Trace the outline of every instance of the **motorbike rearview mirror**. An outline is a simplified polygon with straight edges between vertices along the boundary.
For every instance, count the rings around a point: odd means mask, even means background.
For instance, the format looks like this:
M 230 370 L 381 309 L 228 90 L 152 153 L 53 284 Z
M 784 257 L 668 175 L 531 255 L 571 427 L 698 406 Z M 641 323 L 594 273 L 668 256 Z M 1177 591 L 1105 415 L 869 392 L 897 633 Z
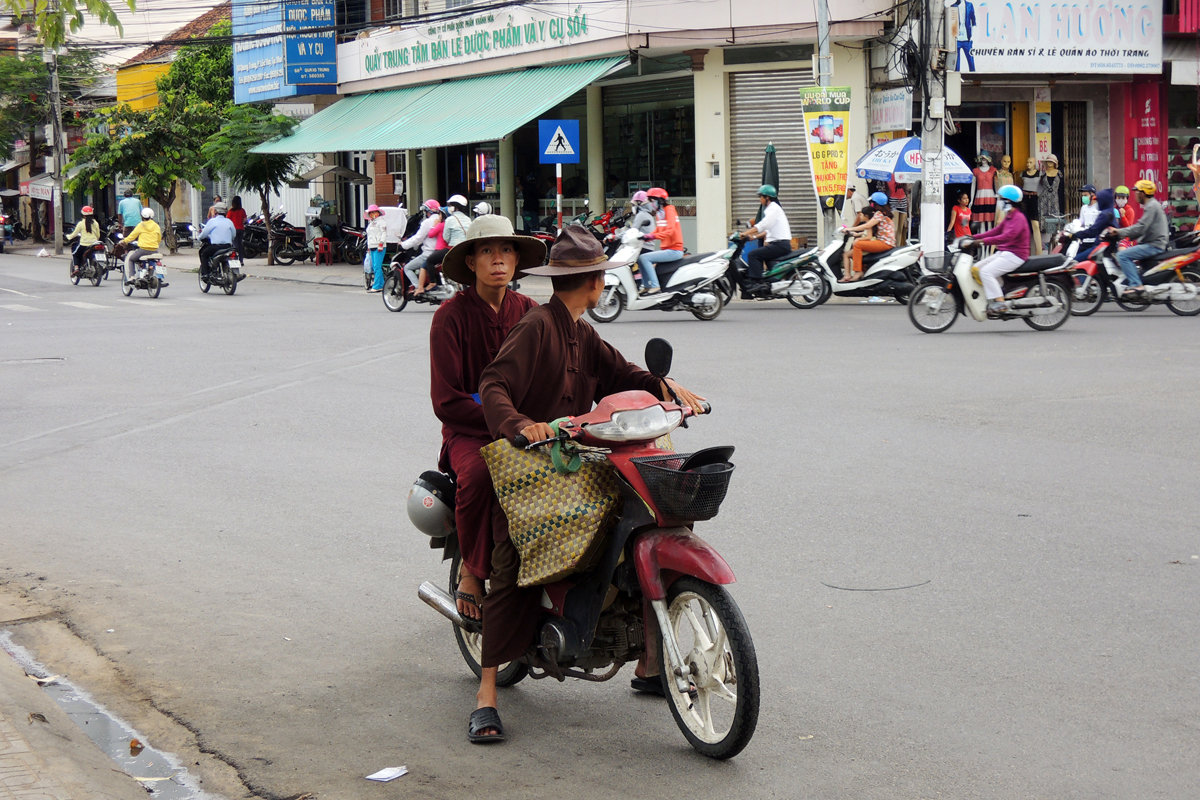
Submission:
M 673 355 L 673 349 L 669 342 L 661 338 L 652 338 L 647 342 L 645 350 L 645 362 L 649 372 L 660 379 L 665 377 L 670 373 Z

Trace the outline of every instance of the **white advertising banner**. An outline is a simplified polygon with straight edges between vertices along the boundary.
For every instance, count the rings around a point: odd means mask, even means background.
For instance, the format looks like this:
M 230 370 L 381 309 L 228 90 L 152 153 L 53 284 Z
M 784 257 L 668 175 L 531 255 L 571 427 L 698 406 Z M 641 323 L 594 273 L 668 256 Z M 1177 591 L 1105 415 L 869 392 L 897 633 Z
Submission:
M 548 1 L 534 7 L 511 6 L 440 22 L 433 22 L 371 35 L 338 46 L 338 76 L 343 83 L 483 60 L 496 57 L 566 46 L 618 36 L 623 30 L 624 5 L 581 6 L 577 3 Z
M 952 63 L 960 73 L 1083 74 L 1094 73 L 1149 74 L 1162 72 L 1163 4 L 1155 0 L 1084 0 L 1070 3 L 1063 0 L 952 0 L 948 9 L 955 49 Z
M 877 89 L 871 91 L 869 134 L 888 131 L 910 131 L 913 123 L 913 91 L 908 86 L 890 89 Z
M 31 181 L 29 187 L 29 195 L 32 199 L 47 201 L 52 201 L 54 185 L 51 181 L 47 180 Z

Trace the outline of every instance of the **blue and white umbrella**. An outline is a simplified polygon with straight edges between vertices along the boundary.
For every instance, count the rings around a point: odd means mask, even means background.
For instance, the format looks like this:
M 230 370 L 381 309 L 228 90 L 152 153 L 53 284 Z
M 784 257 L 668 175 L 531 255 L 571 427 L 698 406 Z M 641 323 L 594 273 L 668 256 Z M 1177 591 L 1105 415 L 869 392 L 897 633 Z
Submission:
M 864 179 L 885 181 L 893 178 L 900 183 L 912 183 L 921 180 L 923 163 L 920 137 L 906 137 L 885 142 L 872 149 L 859 159 L 855 166 L 857 176 Z M 971 169 L 962 158 L 948 148 L 942 148 L 942 170 L 944 183 L 969 183 L 972 179 Z

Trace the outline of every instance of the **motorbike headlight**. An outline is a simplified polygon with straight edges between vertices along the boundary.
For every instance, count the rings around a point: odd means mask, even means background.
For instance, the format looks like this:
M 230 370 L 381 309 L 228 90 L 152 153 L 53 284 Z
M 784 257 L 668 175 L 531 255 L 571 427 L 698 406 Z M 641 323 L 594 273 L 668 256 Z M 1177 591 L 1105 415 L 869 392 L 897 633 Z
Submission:
M 667 411 L 659 404 L 644 409 L 628 410 L 614 413 L 609 421 L 587 425 L 586 432 L 593 437 L 608 441 L 620 442 L 653 440 L 674 430 L 682 420 L 682 411 L 678 410 Z

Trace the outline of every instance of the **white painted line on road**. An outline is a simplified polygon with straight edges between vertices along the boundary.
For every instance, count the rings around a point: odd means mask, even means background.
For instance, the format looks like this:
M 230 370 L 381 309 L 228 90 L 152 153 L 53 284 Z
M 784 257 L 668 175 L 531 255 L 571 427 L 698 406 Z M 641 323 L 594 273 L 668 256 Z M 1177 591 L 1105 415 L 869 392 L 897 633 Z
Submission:
M 12 311 L 23 312 L 34 312 L 40 310 L 36 308 L 19 304 L 2 304 L 0 308 L 4 308 Z
M 60 304 L 81 309 L 108 309 L 113 306 L 92 303 L 84 301 L 61 301 Z
M 24 297 L 32 297 L 32 296 L 22 292 L 15 290 L 0 287 L 0 291 L 10 292 L 10 293 L 18 295 Z

